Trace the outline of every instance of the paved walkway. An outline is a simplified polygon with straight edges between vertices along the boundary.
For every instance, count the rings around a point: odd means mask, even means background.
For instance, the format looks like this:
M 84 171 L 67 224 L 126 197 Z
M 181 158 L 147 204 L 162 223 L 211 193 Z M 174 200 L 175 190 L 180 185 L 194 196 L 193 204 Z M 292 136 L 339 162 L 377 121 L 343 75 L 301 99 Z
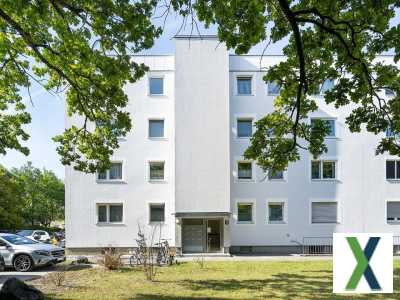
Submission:
M 249 255 L 221 255 L 223 254 L 211 255 L 191 254 L 189 255 L 178 256 L 175 258 L 179 261 L 192 261 L 196 259 L 200 259 L 204 257 L 204 260 L 209 261 L 305 261 L 326 260 L 331 260 L 333 256 L 326 256 L 328 255 L 320 256 L 314 256 L 292 255 Z

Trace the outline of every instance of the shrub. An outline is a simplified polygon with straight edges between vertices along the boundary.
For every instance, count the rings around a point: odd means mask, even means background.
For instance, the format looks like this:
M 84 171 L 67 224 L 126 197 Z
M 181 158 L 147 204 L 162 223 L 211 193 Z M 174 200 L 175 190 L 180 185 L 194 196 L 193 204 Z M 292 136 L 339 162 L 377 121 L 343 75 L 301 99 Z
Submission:
M 194 259 L 194 262 L 198 264 L 198 265 L 202 270 L 205 266 L 205 258 L 202 254 L 200 257 Z
M 66 274 L 65 270 L 63 270 L 61 271 L 53 272 L 48 275 L 48 279 L 51 283 L 57 287 L 63 286 L 65 284 L 66 278 Z
M 111 270 L 116 270 L 120 268 L 121 266 L 121 254 L 118 253 L 115 249 L 116 248 L 107 248 L 103 250 L 103 256 L 100 262 L 106 269 Z

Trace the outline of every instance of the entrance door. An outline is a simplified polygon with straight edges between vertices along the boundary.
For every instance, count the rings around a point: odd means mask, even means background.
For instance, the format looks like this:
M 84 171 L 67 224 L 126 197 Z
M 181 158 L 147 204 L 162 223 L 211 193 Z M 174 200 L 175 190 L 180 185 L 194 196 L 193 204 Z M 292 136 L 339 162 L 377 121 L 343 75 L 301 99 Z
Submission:
M 188 253 L 200 253 L 204 252 L 205 237 L 204 230 L 204 224 L 203 219 L 183 219 L 182 234 L 182 238 L 183 252 Z
M 219 219 L 208 219 L 207 222 L 207 252 L 220 252 L 221 250 L 221 220 Z

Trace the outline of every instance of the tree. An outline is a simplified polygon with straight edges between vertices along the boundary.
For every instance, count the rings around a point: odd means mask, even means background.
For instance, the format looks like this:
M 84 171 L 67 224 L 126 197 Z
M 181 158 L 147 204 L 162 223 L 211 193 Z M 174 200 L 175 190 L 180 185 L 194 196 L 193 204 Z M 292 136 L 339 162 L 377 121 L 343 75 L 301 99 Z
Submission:
M 51 222 L 58 220 L 64 220 L 64 210 L 65 194 L 64 183 L 51 171 L 44 169 L 42 172 L 41 179 L 39 182 L 39 188 L 43 194 L 43 200 L 39 208 L 42 212 L 38 218 L 40 223 L 47 227 L 50 226 Z
M 12 172 L 18 181 L 20 189 L 22 204 L 23 207 L 22 214 L 26 222 L 32 226 L 39 224 L 46 227 L 49 227 L 52 221 L 64 219 L 64 184 L 52 171 L 36 169 L 29 161 L 27 164 L 18 169 L 13 169 Z
M 306 121 L 308 115 L 319 107 L 312 95 L 327 78 L 337 81 L 335 87 L 324 95 L 326 103 L 339 107 L 351 104 L 354 108 L 346 120 L 351 131 L 358 132 L 364 127 L 375 135 L 391 127 L 393 137 L 383 138 L 375 151 L 379 153 L 400 154 L 400 144 L 395 138 L 400 131 L 399 71 L 397 66 L 380 63 L 375 60 L 378 55 L 391 49 L 395 51 L 395 63 L 400 58 L 400 25 L 389 23 L 400 5 L 399 1 L 377 0 L 324 1 L 310 0 L 172 0 L 168 1 L 144 0 L 133 1 L 127 0 L 47 0 L 28 2 L 7 0 L 0 4 L 0 55 L 2 59 L 0 81 L 0 154 L 11 148 L 28 152 L 19 142 L 29 137 L 21 127 L 30 121 L 18 94 L 20 87 L 29 87 L 32 80 L 45 81 L 44 88 L 58 92 L 67 88 L 66 97 L 69 114 L 76 114 L 82 117 L 82 125 L 74 125 L 55 138 L 63 164 L 73 164 L 76 169 L 90 173 L 110 166 L 109 157 L 118 146 L 118 136 L 124 136 L 131 128 L 131 119 L 125 110 L 127 98 L 122 89 L 124 83 L 137 81 L 147 69 L 144 65 L 138 65 L 130 60 L 129 53 L 151 47 L 162 30 L 151 24 L 152 12 L 163 9 L 156 17 L 167 17 L 172 10 L 184 17 L 183 24 L 189 19 L 192 29 L 197 27 L 197 18 L 207 26 L 217 24 L 219 40 L 240 54 L 246 53 L 254 45 L 268 39 L 273 42 L 289 39 L 284 51 L 288 59 L 268 69 L 265 81 L 277 81 L 282 89 L 275 103 L 275 110 L 256 123 L 257 129 L 245 156 L 256 161 L 263 169 L 282 170 L 291 162 L 300 159 L 299 149 L 305 149 L 316 157 L 328 150 L 323 141 L 328 131 L 327 125 L 319 121 L 312 128 Z M 393 99 L 383 99 L 378 92 L 387 87 L 395 92 Z M 12 105 L 14 114 L 6 114 Z M 271 139 L 266 133 L 272 131 L 274 135 Z
M 0 5 L 0 154 L 5 154 L 7 149 L 15 149 L 25 154 L 30 151 L 20 143 L 30 138 L 23 126 L 31 121 L 19 94 L 21 88 L 29 89 L 33 81 L 40 84 L 51 93 L 66 93 L 67 113 L 81 116 L 82 124 L 74 124 L 61 135 L 54 138 L 58 145 L 57 150 L 64 165 L 73 164 L 76 169 L 88 172 L 106 168 L 110 165 L 109 157 L 118 146 L 118 137 L 126 135 L 131 128 L 131 120 L 128 112 L 124 110 L 128 101 L 122 87 L 128 82 L 134 82 L 144 75 L 147 67 L 142 64 L 137 64 L 130 59 L 130 54 L 152 46 L 155 39 L 162 31 L 151 24 L 150 17 L 157 3 L 157 0 L 140 0 L 136 1 L 124 0 L 45 0 L 39 1 L 3 0 Z
M 22 208 L 21 195 L 19 191 L 19 187 L 17 182 L 14 176 L 6 169 L 0 165 L 0 229 L 12 229 L 14 230 L 21 226 L 23 222 L 22 215 Z

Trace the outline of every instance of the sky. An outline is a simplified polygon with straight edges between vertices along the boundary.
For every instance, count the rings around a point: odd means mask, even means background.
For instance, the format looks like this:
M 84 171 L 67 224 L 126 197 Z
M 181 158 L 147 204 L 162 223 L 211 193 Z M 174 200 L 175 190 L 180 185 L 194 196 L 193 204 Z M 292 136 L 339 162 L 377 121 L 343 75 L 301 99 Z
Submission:
M 10 149 L 5 156 L 0 155 L 0 164 L 7 168 L 20 167 L 30 160 L 35 167 L 51 170 L 60 178 L 64 179 L 64 167 L 60 162 L 60 158 L 56 151 L 56 145 L 51 138 L 63 132 L 65 124 L 65 110 L 63 97 L 51 95 L 38 85 L 31 87 L 31 92 L 32 104 L 27 94 L 24 95 L 24 101 L 27 107 L 27 111 L 31 114 L 32 120 L 30 124 L 24 128 L 30 135 L 30 139 L 24 143 L 30 150 L 29 157 Z M 188 25 L 179 32 L 182 22 L 181 18 L 170 15 L 165 23 L 163 35 L 156 40 L 154 46 L 150 49 L 145 51 L 146 54 L 174 54 L 174 42 L 173 38 L 177 33 L 182 34 L 190 34 L 192 26 Z M 271 55 L 278 54 L 282 54 L 282 49 L 286 43 L 285 40 L 276 44 L 269 45 L 268 50 L 264 53 Z M 248 54 L 261 54 L 267 42 L 254 46 Z M 205 29 L 201 24 L 199 29 L 201 34 L 216 34 L 216 28 Z M 153 23 L 159 26 L 163 26 L 163 20 L 159 18 L 154 18 Z M 398 13 L 396 18 L 392 20 L 392 25 L 399 22 Z M 192 34 L 198 33 L 195 29 Z

